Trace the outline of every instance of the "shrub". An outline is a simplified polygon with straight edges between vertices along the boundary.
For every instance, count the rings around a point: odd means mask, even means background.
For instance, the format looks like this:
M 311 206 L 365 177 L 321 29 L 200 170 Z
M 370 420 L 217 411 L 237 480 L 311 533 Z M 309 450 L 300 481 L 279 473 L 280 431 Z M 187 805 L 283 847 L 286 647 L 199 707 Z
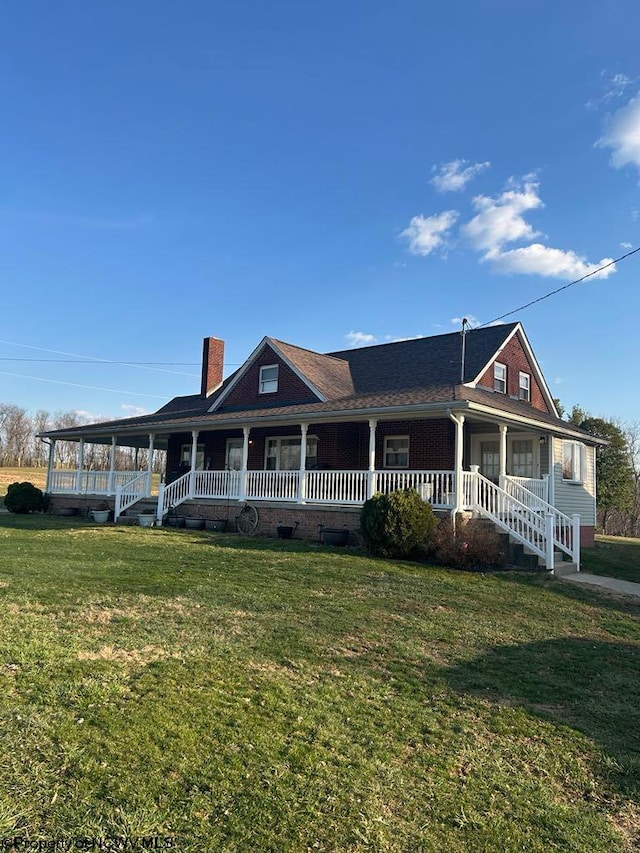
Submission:
M 378 494 L 366 501 L 361 512 L 361 534 L 368 549 L 373 555 L 403 559 L 420 557 L 425 553 L 437 526 L 437 519 L 430 505 L 424 502 L 414 489 L 397 490 L 389 494 Z
M 449 517 L 441 520 L 435 533 L 432 553 L 437 562 L 450 567 L 465 569 L 489 567 L 497 568 L 506 566 L 506 550 L 498 533 L 477 520 L 458 520 L 456 533 Z
M 7 509 L 11 512 L 21 514 L 26 514 L 32 512 L 39 512 L 45 510 L 47 503 L 45 497 L 42 491 L 30 482 L 26 481 L 21 483 L 17 482 L 9 485 L 7 490 L 7 494 L 4 499 L 4 503 Z

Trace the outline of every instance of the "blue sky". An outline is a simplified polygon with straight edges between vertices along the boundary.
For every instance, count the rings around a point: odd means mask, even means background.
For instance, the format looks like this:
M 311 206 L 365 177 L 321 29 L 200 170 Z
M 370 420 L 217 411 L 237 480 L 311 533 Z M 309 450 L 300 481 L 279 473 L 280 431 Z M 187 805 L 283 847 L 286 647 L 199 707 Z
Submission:
M 463 315 L 485 323 L 640 245 L 640 6 L 632 0 L 461 2 L 254 2 L 28 2 L 5 3 L 0 20 L 0 294 L 0 399 L 33 410 L 79 410 L 99 419 L 152 411 L 173 395 L 198 392 L 202 337 L 213 334 L 226 340 L 227 373 L 241 363 L 265 334 L 320 351 L 456 330 Z M 509 318 L 522 320 L 553 393 L 596 414 L 634 420 L 640 417 L 632 376 L 639 359 L 640 253 L 603 274 Z M 155 362 L 138 368 L 116 365 L 116 361 Z

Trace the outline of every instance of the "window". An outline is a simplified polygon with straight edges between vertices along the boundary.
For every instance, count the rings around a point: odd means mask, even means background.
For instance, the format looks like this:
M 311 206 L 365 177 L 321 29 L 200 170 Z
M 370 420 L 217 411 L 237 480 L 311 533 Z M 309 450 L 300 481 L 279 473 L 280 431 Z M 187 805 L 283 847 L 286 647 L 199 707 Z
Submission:
M 499 479 L 500 469 L 500 464 L 499 441 L 481 441 L 481 471 L 482 475 L 493 482 L 497 483 Z
M 227 439 L 226 448 L 226 466 L 227 470 L 241 470 L 242 466 L 243 446 L 243 438 L 232 438 Z
M 384 440 L 384 464 L 385 468 L 408 468 L 409 460 L 409 436 L 386 436 Z
M 563 440 L 562 447 L 563 451 L 562 472 L 562 480 L 580 483 L 584 482 L 585 474 L 585 446 L 578 442 Z
M 275 437 L 266 439 L 265 450 L 265 470 L 300 470 L 300 455 L 301 437 Z M 305 468 L 309 469 L 317 465 L 317 436 L 307 436 L 306 447 Z
M 190 469 L 191 467 L 191 458 L 192 444 L 184 444 L 181 446 L 180 461 L 180 465 L 185 466 Z M 204 444 L 198 444 L 197 446 L 195 470 L 204 470 L 204 455 L 205 451 Z
M 495 362 L 494 365 L 494 390 L 497 392 L 506 394 L 507 390 L 507 369 L 505 365 Z
M 516 477 L 521 477 L 532 478 L 534 475 L 534 467 L 533 444 L 533 440 L 514 440 L 512 443 L 512 475 Z
M 259 392 L 261 394 L 273 393 L 278 390 L 278 365 L 269 365 L 260 367 Z
M 523 372 L 519 372 L 519 399 L 525 401 L 530 402 L 530 374 Z

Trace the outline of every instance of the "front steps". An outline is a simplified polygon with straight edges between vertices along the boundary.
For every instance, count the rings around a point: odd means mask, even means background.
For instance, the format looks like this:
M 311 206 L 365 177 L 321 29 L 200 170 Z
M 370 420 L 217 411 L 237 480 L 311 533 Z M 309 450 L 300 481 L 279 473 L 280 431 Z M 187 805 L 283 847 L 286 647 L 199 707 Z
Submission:
M 138 513 L 150 511 L 155 513 L 157 509 L 157 498 L 142 498 L 122 513 L 115 523 L 123 525 L 138 525 Z
M 521 571 L 544 572 L 550 571 L 539 556 L 523 544 L 512 539 L 509 534 L 496 525 L 489 519 L 477 515 L 473 522 L 480 524 L 488 529 L 497 533 L 507 553 L 507 567 Z M 557 576 L 562 576 L 580 571 L 575 563 L 567 561 L 563 552 L 556 550 L 554 554 L 554 564 L 552 573 Z

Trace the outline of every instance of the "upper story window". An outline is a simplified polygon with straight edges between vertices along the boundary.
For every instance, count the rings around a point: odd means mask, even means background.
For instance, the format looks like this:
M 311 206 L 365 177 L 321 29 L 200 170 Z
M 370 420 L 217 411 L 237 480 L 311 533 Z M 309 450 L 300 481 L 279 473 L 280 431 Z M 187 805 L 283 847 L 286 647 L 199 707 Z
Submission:
M 260 367 L 259 392 L 261 394 L 273 393 L 278 390 L 278 365 L 269 365 Z
M 586 453 L 586 449 L 584 445 L 576 441 L 563 440 L 562 445 L 563 454 L 562 469 L 562 480 L 579 483 L 583 483 L 585 478 L 586 470 L 585 457 Z
M 507 366 L 496 361 L 494 364 L 494 389 L 496 392 L 503 393 L 507 392 Z
M 384 440 L 384 462 L 385 468 L 408 468 L 409 462 L 409 436 L 386 436 Z
M 519 372 L 519 399 L 525 401 L 530 402 L 531 397 L 530 380 L 530 374 L 523 372 Z

